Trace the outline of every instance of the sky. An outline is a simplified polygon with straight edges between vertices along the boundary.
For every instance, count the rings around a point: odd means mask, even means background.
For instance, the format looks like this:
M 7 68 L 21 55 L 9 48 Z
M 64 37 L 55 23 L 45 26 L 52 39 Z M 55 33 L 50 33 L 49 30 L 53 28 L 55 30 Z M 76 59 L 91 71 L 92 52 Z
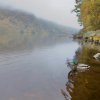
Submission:
M 3 6 L 7 7 L 11 9 L 17 9 L 26 11 L 32 13 L 36 16 L 40 18 L 48 20 L 65 26 L 70 26 L 76 28 L 81 28 L 78 23 L 77 20 L 77 18 L 75 14 L 70 12 L 73 10 L 75 4 L 75 0 L 0 0 L 0 5 Z

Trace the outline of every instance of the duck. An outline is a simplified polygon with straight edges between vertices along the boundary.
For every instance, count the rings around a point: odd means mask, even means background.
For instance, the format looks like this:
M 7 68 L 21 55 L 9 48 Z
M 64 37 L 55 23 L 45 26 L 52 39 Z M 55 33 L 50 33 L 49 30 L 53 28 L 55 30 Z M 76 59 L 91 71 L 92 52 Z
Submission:
M 77 69 L 86 69 L 90 68 L 90 66 L 85 64 L 78 64 L 77 67 Z

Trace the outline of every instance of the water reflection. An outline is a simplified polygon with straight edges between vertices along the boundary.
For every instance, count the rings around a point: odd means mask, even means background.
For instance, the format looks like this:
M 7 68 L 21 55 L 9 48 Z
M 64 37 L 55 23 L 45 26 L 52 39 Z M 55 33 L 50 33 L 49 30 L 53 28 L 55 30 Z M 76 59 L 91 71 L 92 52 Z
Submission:
M 99 52 L 100 52 L 99 50 L 99 46 L 98 49 L 95 47 L 94 48 L 90 46 L 89 45 L 89 44 L 85 45 L 81 45 L 79 49 L 75 52 L 75 56 L 73 57 L 76 57 L 78 59 L 79 63 L 87 64 L 91 66 L 89 70 L 88 69 L 86 70 L 76 70 L 78 71 L 71 70 L 68 74 L 68 81 L 66 83 L 66 91 L 65 91 L 68 95 L 69 93 L 69 97 L 68 96 L 66 100 L 80 100 L 80 99 L 85 100 L 99 100 L 100 98 L 99 92 L 100 90 L 100 86 L 99 88 L 100 83 L 99 79 L 100 75 L 99 72 L 100 74 L 100 61 L 96 61 L 93 57 L 93 55 Z M 70 96 L 72 98 L 70 99 L 69 98 Z
M 67 92 L 62 89 L 61 90 L 61 94 L 64 96 L 65 100 L 71 100 L 69 95 L 68 92 Z
M 71 70 L 68 74 L 68 80 L 65 85 L 66 86 L 66 90 L 65 91 L 61 89 L 61 92 L 65 99 L 66 100 L 72 100 L 72 95 L 71 95 L 73 92 L 74 86 L 77 80 L 77 73 L 78 75 L 77 71 Z
M 67 69 L 66 66 L 65 61 L 66 57 L 72 58 L 74 54 L 74 53 L 78 47 L 78 44 L 70 41 L 61 42 L 61 40 L 57 43 L 58 40 L 52 41 L 53 42 L 48 41 L 47 45 L 43 42 L 41 43 L 33 42 L 32 38 L 28 37 L 26 42 L 24 42 L 24 39 L 18 41 L 18 40 L 14 38 L 13 39 L 13 42 L 10 41 L 12 38 L 10 38 L 6 41 L 1 43 L 2 44 L 0 54 L 0 100 L 45 100 L 63 100 L 63 98 L 60 92 L 60 88 L 62 88 L 66 80 L 66 73 L 70 72 L 69 71 L 68 67 Z M 45 40 L 40 40 L 43 41 L 44 41 Z
M 39 47 L 51 45 L 61 43 L 65 41 L 69 41 L 70 40 L 69 38 L 69 34 L 68 37 L 66 33 L 66 36 L 63 37 L 63 34 L 62 37 L 57 34 L 53 34 L 53 35 L 47 32 L 48 33 L 44 33 L 40 34 L 37 32 L 35 34 L 30 32 L 26 33 L 28 32 L 20 32 L 16 33 L 17 29 L 15 32 L 10 29 L 3 29 L 3 31 L 1 27 L 0 38 L 0 51 L 8 51 L 6 52 L 10 51 L 9 52 L 21 50 L 25 50 L 36 49 L 34 48 Z M 8 31 L 7 33 L 7 30 L 10 30 L 11 32 Z

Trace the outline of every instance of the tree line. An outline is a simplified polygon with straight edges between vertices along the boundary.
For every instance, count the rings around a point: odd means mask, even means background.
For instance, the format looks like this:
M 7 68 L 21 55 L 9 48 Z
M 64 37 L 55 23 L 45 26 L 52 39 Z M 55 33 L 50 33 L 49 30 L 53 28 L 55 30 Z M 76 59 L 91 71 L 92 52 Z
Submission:
M 100 28 L 100 0 L 76 0 L 75 8 L 74 8 L 73 12 L 75 12 L 78 18 L 78 21 L 81 26 L 83 26 L 82 32 L 93 31 L 99 30 Z

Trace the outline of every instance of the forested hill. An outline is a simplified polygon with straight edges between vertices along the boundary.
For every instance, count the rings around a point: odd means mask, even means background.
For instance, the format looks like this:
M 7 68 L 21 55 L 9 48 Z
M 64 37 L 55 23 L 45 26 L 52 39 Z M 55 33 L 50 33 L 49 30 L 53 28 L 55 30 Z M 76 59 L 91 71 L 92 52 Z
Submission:
M 76 32 L 76 30 L 72 28 L 61 26 L 48 21 L 45 21 L 41 19 L 35 17 L 34 15 L 27 13 L 19 11 L 11 10 L 4 9 L 0 9 L 0 34 L 2 30 L 2 32 L 5 32 L 7 31 L 7 33 L 11 32 L 12 34 L 12 32 L 17 33 L 27 33 L 38 34 L 36 33 L 41 34 L 54 34 L 52 35 L 57 34 L 72 34 Z
M 13 10 L 8 10 L 3 8 L 3 10 L 1 7 L 0 12 L 0 48 L 3 47 L 8 48 L 12 47 L 13 48 L 19 46 L 24 46 L 24 44 L 28 46 L 32 45 L 36 43 L 40 43 L 44 41 L 46 41 L 43 43 L 47 43 L 47 39 L 49 41 L 55 41 L 57 37 L 67 37 L 71 34 L 74 34 L 77 30 L 73 28 L 67 27 L 66 27 L 52 23 L 53 22 L 46 21 L 36 17 L 33 15 L 29 13 L 21 12 L 23 11 Z

